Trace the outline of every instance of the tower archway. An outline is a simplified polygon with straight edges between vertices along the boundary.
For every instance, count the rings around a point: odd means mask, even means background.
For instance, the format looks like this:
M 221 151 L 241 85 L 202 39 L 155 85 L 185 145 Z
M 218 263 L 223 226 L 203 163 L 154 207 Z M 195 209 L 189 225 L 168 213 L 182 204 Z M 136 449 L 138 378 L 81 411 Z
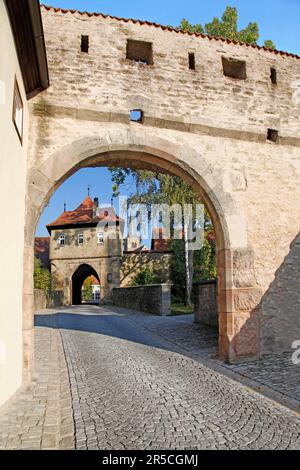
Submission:
M 88 277 L 93 276 L 97 279 L 100 284 L 100 279 L 97 273 L 94 268 L 87 264 L 81 264 L 76 270 L 73 274 L 72 279 L 72 304 L 75 305 L 81 305 L 82 303 L 82 289 L 84 282 Z

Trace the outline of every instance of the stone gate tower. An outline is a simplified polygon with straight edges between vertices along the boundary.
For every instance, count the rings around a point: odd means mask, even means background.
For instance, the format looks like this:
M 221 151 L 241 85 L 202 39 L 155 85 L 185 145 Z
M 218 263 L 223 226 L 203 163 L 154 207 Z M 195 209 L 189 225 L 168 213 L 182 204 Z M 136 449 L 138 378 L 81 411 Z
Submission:
M 65 211 L 53 222 L 46 226 L 50 234 L 50 255 L 51 269 L 54 291 L 61 291 L 61 297 L 64 305 L 81 304 L 81 291 L 84 280 L 92 275 L 101 283 L 101 293 L 100 297 L 102 301 L 109 299 L 112 288 L 120 286 L 120 265 L 122 253 L 122 238 L 120 233 L 121 221 L 113 207 L 99 209 L 99 201 L 96 197 L 94 201 L 88 196 L 74 211 Z

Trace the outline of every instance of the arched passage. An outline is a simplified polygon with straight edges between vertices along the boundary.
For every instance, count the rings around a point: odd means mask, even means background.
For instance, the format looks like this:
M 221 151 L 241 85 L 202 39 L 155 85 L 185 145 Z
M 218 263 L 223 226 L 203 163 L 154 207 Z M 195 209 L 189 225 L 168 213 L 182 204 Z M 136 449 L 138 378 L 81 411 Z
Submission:
M 91 276 L 94 276 L 98 281 L 100 284 L 100 280 L 96 271 L 90 266 L 86 264 L 83 264 L 77 268 L 72 277 L 72 304 L 75 305 L 81 305 L 82 303 L 82 290 L 83 284 L 86 279 Z
M 33 310 L 32 306 L 33 290 L 32 282 L 34 233 L 40 216 L 45 206 L 56 189 L 70 176 L 80 168 L 98 166 L 114 166 L 131 167 L 169 173 L 179 176 L 191 185 L 201 197 L 209 212 L 216 231 L 218 276 L 219 349 L 221 357 L 229 361 L 234 361 L 239 357 L 258 356 L 256 324 L 250 323 L 250 338 L 246 335 L 247 342 L 244 349 L 237 340 L 239 331 L 246 328 L 250 312 L 236 314 L 235 308 L 233 272 L 233 254 L 235 249 L 243 257 L 248 249 L 247 240 L 247 229 L 243 217 L 238 211 L 231 195 L 224 187 L 224 177 L 221 166 L 217 172 L 213 170 L 209 161 L 193 147 L 176 139 L 164 139 L 142 126 L 115 125 L 111 123 L 100 127 L 98 135 L 86 137 L 64 146 L 58 151 L 51 154 L 29 173 L 27 199 L 25 260 L 24 317 L 24 362 L 26 371 L 30 370 L 33 347 Z

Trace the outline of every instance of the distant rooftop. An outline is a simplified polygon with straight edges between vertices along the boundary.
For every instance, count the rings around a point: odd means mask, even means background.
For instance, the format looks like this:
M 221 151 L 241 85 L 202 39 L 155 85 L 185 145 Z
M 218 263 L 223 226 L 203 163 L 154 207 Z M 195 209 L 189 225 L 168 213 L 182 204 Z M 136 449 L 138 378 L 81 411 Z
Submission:
M 119 223 L 121 219 L 119 217 L 116 213 L 114 207 L 99 208 L 96 216 L 94 210 L 95 202 L 88 195 L 81 204 L 73 211 L 66 211 L 61 214 L 55 221 L 47 225 L 48 230 L 50 233 L 52 229 L 66 226 L 87 225 L 93 224 L 97 224 L 101 221 L 114 222 Z

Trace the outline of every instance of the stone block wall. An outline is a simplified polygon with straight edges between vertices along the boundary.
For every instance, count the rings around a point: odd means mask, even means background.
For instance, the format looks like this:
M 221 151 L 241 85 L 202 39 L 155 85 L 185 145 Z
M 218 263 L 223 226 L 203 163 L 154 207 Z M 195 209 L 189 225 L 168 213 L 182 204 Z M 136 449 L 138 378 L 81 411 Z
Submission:
M 47 296 L 43 290 L 41 289 L 34 289 L 34 308 L 35 312 L 38 312 L 39 310 L 43 310 L 47 308 Z
M 62 291 L 56 290 L 58 291 L 52 291 L 49 295 L 47 303 L 47 307 L 49 308 L 53 308 L 60 307 L 64 305 L 64 292 Z
M 211 280 L 213 281 L 206 281 L 195 283 L 193 287 L 194 291 L 194 309 L 195 307 L 194 321 L 197 323 L 201 323 L 209 326 L 218 327 L 217 295 L 217 281 Z
M 129 110 L 141 108 L 144 112 L 144 123 L 148 125 L 176 124 L 177 130 L 186 130 L 192 126 L 199 131 L 209 128 L 218 135 L 217 129 L 227 129 L 227 136 L 243 133 L 245 137 L 265 141 L 268 128 L 280 130 L 280 137 L 295 138 L 300 124 L 299 111 L 292 97 L 297 91 L 297 83 L 300 79 L 300 62 L 289 56 L 277 54 L 253 47 L 172 31 L 135 21 L 127 21 L 109 17 L 68 12 L 42 7 L 42 11 L 50 70 L 51 84 L 46 96 L 52 105 L 69 108 L 69 116 L 87 111 L 92 118 L 96 113 L 107 121 L 111 112 L 119 116 L 119 120 L 129 122 Z M 136 40 L 151 43 L 153 52 L 153 64 L 149 65 L 126 59 L 127 40 Z M 238 59 L 246 62 L 246 79 L 240 81 L 223 75 L 222 57 Z M 81 52 L 81 35 L 89 35 L 89 53 Z M 189 70 L 189 53 L 195 53 L 195 70 Z M 270 76 L 272 67 L 277 69 L 277 85 L 272 84 Z M 73 103 L 76 96 L 76 107 Z
M 162 284 L 160 285 L 149 285 L 134 287 L 126 287 L 113 289 L 112 297 L 114 305 L 155 314 L 163 316 L 171 313 L 171 284 Z

